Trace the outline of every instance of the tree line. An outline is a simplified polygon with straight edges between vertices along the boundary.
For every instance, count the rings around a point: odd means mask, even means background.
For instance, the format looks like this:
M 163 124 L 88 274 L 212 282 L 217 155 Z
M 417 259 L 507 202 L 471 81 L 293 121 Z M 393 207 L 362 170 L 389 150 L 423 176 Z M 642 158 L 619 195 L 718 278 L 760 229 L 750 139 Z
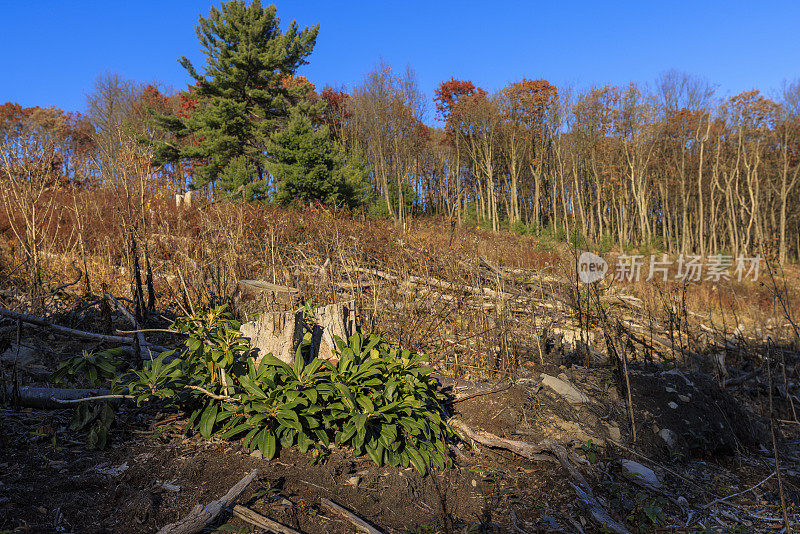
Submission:
M 444 80 L 427 101 L 411 68 L 398 73 L 382 63 L 352 87 L 320 90 L 298 73 L 313 50 L 319 27 L 300 29 L 294 21 L 282 32 L 275 7 L 233 0 L 201 18 L 196 30 L 207 62 L 201 73 L 185 57 L 180 60 L 195 84 L 177 93 L 107 75 L 99 78 L 83 115 L 8 104 L 0 107 L 1 177 L 27 186 L 31 196 L 64 184 L 125 189 L 130 202 L 146 194 L 170 194 L 190 188 L 214 198 L 231 197 L 248 201 L 347 205 L 402 224 L 412 217 L 433 215 L 460 223 L 569 239 L 579 246 L 645 247 L 686 254 L 764 254 L 783 261 L 798 259 L 800 243 L 800 82 L 788 83 L 771 99 L 755 90 L 724 98 L 705 80 L 671 70 L 652 83 L 587 88 L 557 87 L 545 80 L 521 78 L 492 93 L 467 80 Z

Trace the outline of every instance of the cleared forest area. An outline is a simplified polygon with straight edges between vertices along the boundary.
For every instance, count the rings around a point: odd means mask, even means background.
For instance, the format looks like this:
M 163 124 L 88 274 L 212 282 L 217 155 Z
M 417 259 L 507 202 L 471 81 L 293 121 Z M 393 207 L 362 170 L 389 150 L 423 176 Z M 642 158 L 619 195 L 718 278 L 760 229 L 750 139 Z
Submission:
M 300 73 L 315 47 L 320 27 L 281 26 L 274 6 L 231 0 L 201 16 L 196 30 L 205 64 L 179 59 L 192 83 L 178 92 L 108 74 L 98 77 L 82 113 L 5 103 L 0 113 L 0 532 L 320 532 L 577 532 L 795 532 L 800 526 L 800 133 L 800 82 L 788 82 L 770 99 L 756 89 L 725 98 L 703 79 L 669 70 L 653 83 L 574 88 L 523 78 L 491 93 L 464 79 L 443 81 L 428 106 L 412 68 L 399 74 L 383 63 L 349 88 L 320 90 Z
M 4 248 L 3 335 L 11 347 L 3 357 L 7 387 L 53 387 L 46 377 L 71 355 L 128 345 L 119 358 L 135 369 L 150 346 L 180 349 L 183 337 L 167 332 L 174 318 L 223 304 L 245 321 L 247 313 L 290 313 L 306 304 L 312 311 L 333 303 L 354 302 L 355 321 L 364 332 L 382 332 L 401 347 L 427 355 L 449 397 L 450 424 L 466 440 L 453 451 L 456 466 L 416 479 L 423 497 L 397 494 L 399 501 L 422 499 L 412 515 L 404 505 L 399 515 L 389 514 L 389 501 L 365 499 L 381 486 L 388 468 L 348 466 L 348 449 L 335 449 L 327 463 L 316 468 L 291 447 L 266 464 L 240 452 L 238 442 L 208 442 L 190 431 L 186 413 L 151 402 L 139 408 L 121 405 L 108 425 L 109 453 L 80 447 L 100 413 L 86 414 L 88 425 L 68 425 L 74 409 L 4 411 L 6 466 L 19 465 L 17 487 L 34 474 L 93 478 L 87 493 L 114 484 L 121 488 L 115 503 L 144 498 L 137 528 L 123 521 L 135 512 L 75 508 L 60 518 L 88 528 L 150 532 L 188 512 L 196 502 L 217 499 L 250 468 L 260 468 L 260 484 L 289 502 L 257 499 L 249 507 L 303 531 L 321 531 L 315 498 L 339 500 L 377 525 L 390 530 L 428 524 L 432 531 L 515 528 L 548 531 L 550 518 L 562 528 L 600 528 L 593 515 L 599 510 L 633 530 L 680 524 L 750 525 L 756 530 L 782 520 L 774 454 L 777 450 L 787 506 L 796 498 L 797 314 L 797 275 L 794 268 L 763 270 L 758 281 L 618 281 L 612 277 L 589 286 L 577 280 L 577 252 L 569 244 L 477 229 L 453 228 L 447 221 L 418 219 L 403 228 L 346 211 L 314 207 L 299 211 L 226 202 L 176 207 L 173 201 L 151 202 L 146 229 L 132 257 L 121 210 L 103 206 L 97 195 L 74 196 L 91 227 L 90 239 L 79 240 L 73 211 L 65 209 L 56 219 L 62 236 L 48 235 L 39 250 L 42 286 L 31 291 L 24 252 L 10 239 Z M 58 521 L 47 503 L 29 495 L 14 505 L 18 519 L 44 506 L 42 521 Z M 644 483 L 625 469 L 641 465 L 658 473 L 643 492 L 621 488 Z M 720 500 L 762 480 L 760 498 Z M 189 475 L 176 456 L 206 465 L 204 475 Z M 78 373 L 71 378 L 74 387 L 108 387 L 108 382 L 89 383 Z M 77 457 L 88 465 L 80 475 L 64 467 Z M 213 477 L 218 495 L 195 492 Z M 45 472 L 35 464 L 55 454 L 59 459 Z M 549 467 L 563 449 L 568 469 Z M 152 485 L 166 482 L 185 489 L 175 493 Z M 126 474 L 103 475 L 104 470 L 124 465 Z M 52 328 L 51 323 L 96 337 Z M 40 324 L 30 321 L 30 315 L 48 317 Z M 599 496 L 578 498 L 588 488 Z M 469 452 L 469 442 L 485 445 Z M 162 493 L 160 504 L 146 503 Z

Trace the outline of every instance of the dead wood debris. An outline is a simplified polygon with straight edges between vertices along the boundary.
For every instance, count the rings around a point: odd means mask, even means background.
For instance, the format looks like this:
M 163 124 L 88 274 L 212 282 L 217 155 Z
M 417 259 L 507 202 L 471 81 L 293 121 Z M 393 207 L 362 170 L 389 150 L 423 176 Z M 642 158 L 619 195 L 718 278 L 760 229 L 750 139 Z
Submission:
M 233 509 L 233 515 L 238 518 L 257 527 L 281 534 L 300 534 L 299 532 L 287 526 L 282 524 L 241 505 L 235 505 Z
M 186 516 L 177 522 L 166 525 L 159 530 L 157 534 L 193 534 L 199 532 L 215 520 L 224 509 L 228 507 L 244 492 L 247 487 L 258 475 L 258 469 L 253 469 L 249 474 L 244 477 L 225 494 L 221 499 L 210 502 L 206 507 L 199 504 Z
M 325 508 L 338 514 L 348 521 L 360 532 L 367 534 L 383 534 L 382 531 L 376 528 L 352 512 L 332 501 L 325 498 L 321 498 L 321 505 Z
M 585 478 L 570 461 L 569 454 L 565 448 L 552 439 L 541 440 L 537 445 L 520 441 L 506 439 L 484 431 L 473 429 L 457 418 L 450 418 L 448 422 L 463 439 L 481 444 L 488 447 L 501 448 L 511 451 L 527 459 L 535 460 L 543 452 L 549 452 L 555 455 L 561 465 L 569 474 L 572 481 L 570 482 L 580 499 L 586 504 L 592 517 L 599 525 L 619 534 L 630 534 L 629 530 L 621 523 L 612 518 L 595 497 L 591 488 Z

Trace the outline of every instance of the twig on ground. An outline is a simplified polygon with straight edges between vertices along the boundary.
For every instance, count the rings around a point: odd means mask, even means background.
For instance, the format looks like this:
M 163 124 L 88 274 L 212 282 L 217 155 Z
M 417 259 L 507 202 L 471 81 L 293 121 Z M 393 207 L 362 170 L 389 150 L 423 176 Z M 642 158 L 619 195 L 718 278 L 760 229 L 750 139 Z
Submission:
M 0 315 L 19 320 L 25 323 L 31 324 L 40 327 L 49 329 L 66 336 L 115 344 L 120 344 L 131 345 L 135 343 L 134 338 L 102 334 L 78 330 L 54 324 L 47 319 L 22 313 L 0 308 Z M 157 351 L 166 351 L 163 347 L 146 343 L 143 345 Z
M 189 389 L 193 389 L 201 392 L 213 399 L 217 400 L 221 400 L 229 402 L 236 401 L 233 397 L 226 395 L 221 395 L 215 394 L 200 386 L 194 385 L 186 385 L 185 387 Z
M 498 393 L 506 390 L 513 386 L 513 381 L 505 384 L 488 390 L 471 393 L 462 395 L 456 394 L 455 398 L 452 402 L 453 404 L 484 395 Z
M 376 528 L 352 512 L 330 500 L 325 498 L 321 498 L 321 504 L 323 507 L 340 515 L 354 525 L 358 531 L 368 534 L 382 534 L 382 531 Z
M 222 510 L 226 508 L 241 495 L 250 483 L 255 479 L 258 474 L 258 469 L 254 469 L 229 490 L 221 499 L 212 502 L 205 506 L 199 504 L 185 517 L 177 522 L 166 525 L 158 531 L 158 534 L 194 534 L 201 531 L 218 517 Z
M 773 471 L 764 479 L 755 485 L 737 493 L 716 499 L 707 504 L 702 507 L 703 509 L 707 509 L 715 504 L 724 502 L 730 499 L 740 495 L 744 494 L 757 488 L 775 476 L 775 472 Z
M 289 527 L 275 521 L 252 510 L 242 505 L 235 505 L 233 509 L 233 515 L 244 521 L 262 529 L 283 534 L 299 534 L 299 532 Z
M 132 399 L 135 397 L 131 395 L 119 394 L 111 394 L 107 395 L 103 395 L 73 399 L 65 400 L 59 399 L 55 397 L 52 397 L 49 399 L 59 404 L 76 404 L 86 402 L 102 400 L 125 399 Z

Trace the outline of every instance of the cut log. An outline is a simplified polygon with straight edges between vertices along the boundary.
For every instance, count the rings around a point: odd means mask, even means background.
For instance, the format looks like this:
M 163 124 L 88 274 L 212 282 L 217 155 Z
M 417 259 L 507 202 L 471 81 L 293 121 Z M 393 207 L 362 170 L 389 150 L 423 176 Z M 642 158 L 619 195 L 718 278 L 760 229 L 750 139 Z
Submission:
M 280 360 L 290 365 L 293 363 L 296 349 L 303 339 L 305 325 L 302 311 L 291 311 L 287 312 L 262 312 L 257 320 L 242 324 L 241 332 L 247 338 L 256 358 L 256 365 L 259 365 L 264 355 L 270 353 Z M 337 360 L 335 341 L 335 336 L 347 340 L 355 330 L 354 301 L 341 302 L 314 309 L 311 346 L 311 358 L 319 358 L 327 360 Z
M 256 321 L 242 324 L 241 329 L 242 334 L 248 339 L 258 366 L 265 355 L 270 353 L 280 360 L 290 365 L 293 363 L 296 349 L 302 340 L 303 334 L 303 316 L 302 311 L 296 312 L 276 312 L 262 313 Z
M 328 305 L 314 310 L 314 324 L 312 332 L 312 358 L 315 357 L 326 360 L 338 360 L 336 353 L 335 336 L 346 341 L 355 332 L 355 314 L 354 310 L 355 302 L 351 300 L 346 302 Z
M 274 284 L 260 280 L 240 280 L 237 285 L 234 301 L 238 315 L 247 320 L 251 314 L 275 311 L 287 312 L 285 311 L 297 309 L 299 300 L 299 291 L 294 288 Z
M 212 502 L 205 506 L 199 504 L 185 517 L 177 522 L 166 525 L 158 531 L 158 534 L 193 534 L 199 532 L 215 520 L 222 510 L 230 506 L 244 491 L 251 482 L 255 479 L 258 474 L 258 469 L 254 469 L 229 490 L 221 499 Z

